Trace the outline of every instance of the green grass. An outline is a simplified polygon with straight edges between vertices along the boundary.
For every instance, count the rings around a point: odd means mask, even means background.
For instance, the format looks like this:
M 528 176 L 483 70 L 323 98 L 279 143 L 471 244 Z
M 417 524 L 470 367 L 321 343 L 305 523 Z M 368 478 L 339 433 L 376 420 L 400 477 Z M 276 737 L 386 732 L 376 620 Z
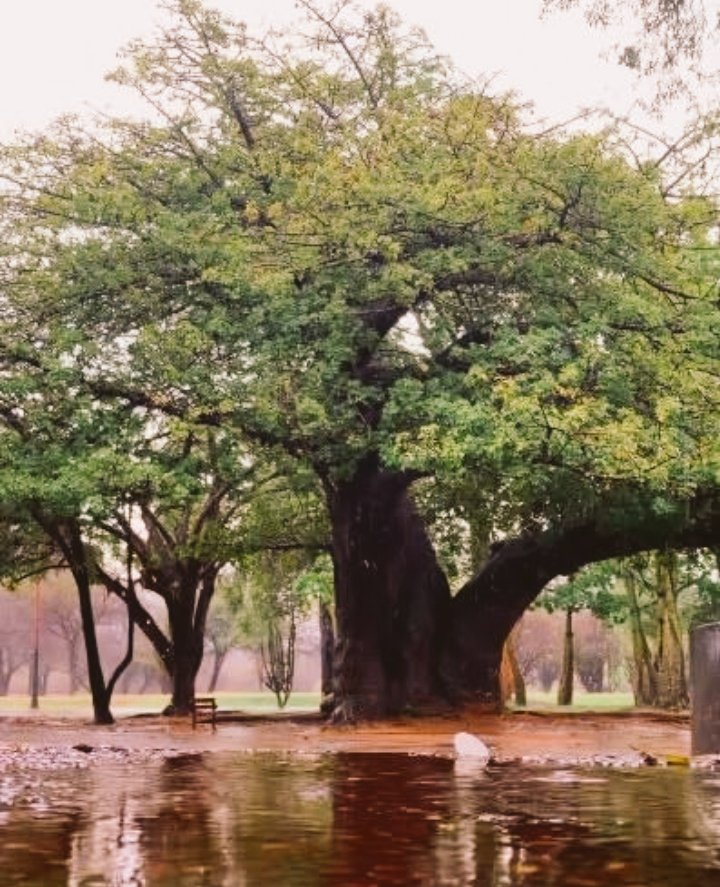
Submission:
M 86 692 L 70 695 L 53 694 L 39 697 L 39 714 L 74 717 L 92 717 L 91 697 Z M 217 700 L 220 710 L 239 710 L 255 713 L 279 711 L 274 694 L 267 692 L 218 692 L 213 694 Z M 113 698 L 111 707 L 114 715 L 118 717 L 142 713 L 158 714 L 169 702 L 169 697 L 162 694 L 116 694 Z M 285 711 L 317 711 L 320 703 L 320 694 L 297 692 L 291 696 Z M 11 695 L 0 698 L 0 714 L 31 714 L 29 696 Z
M 632 692 L 621 692 L 589 693 L 582 691 L 575 691 L 573 705 L 568 707 L 556 705 L 556 691 L 544 692 L 530 688 L 528 692 L 528 706 L 517 710 L 534 710 L 579 713 L 594 711 L 620 711 L 634 708 Z M 250 713 L 271 713 L 279 711 L 274 695 L 268 692 L 218 692 L 214 694 L 221 711 L 242 711 Z M 39 697 L 39 713 L 59 717 L 92 718 L 92 709 L 89 694 L 80 693 L 73 695 L 50 695 Z M 161 712 L 169 702 L 169 697 L 161 694 L 117 694 L 113 697 L 112 708 L 113 714 L 118 717 L 144 713 L 155 714 Z M 319 710 L 320 694 L 298 692 L 291 696 L 285 712 L 306 712 Z M 31 714 L 29 696 L 13 695 L 0 698 L 0 714 Z
M 557 691 L 544 692 L 530 688 L 528 692 L 528 705 L 520 710 L 554 710 L 558 712 L 576 712 L 625 710 L 634 708 L 634 698 L 632 692 L 613 692 L 591 693 L 584 691 L 575 691 L 572 706 L 557 706 Z

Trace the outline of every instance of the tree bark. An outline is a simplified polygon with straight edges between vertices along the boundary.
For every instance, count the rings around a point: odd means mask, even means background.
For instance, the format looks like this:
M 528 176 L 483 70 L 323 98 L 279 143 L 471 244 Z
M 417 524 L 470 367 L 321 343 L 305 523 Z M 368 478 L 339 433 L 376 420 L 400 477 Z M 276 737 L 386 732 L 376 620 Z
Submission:
M 382 470 L 371 462 L 362 466 L 350 480 L 326 487 L 332 526 L 332 546 L 335 578 L 336 638 L 333 674 L 333 719 L 340 721 L 382 717 L 404 711 L 446 706 L 448 699 L 440 662 L 441 644 L 448 625 L 450 593 L 420 519 L 406 494 L 411 478 L 404 474 Z
M 333 664 L 335 645 L 335 634 L 333 618 L 331 607 L 321 601 L 319 607 L 320 644 L 321 666 L 321 713 L 330 714 L 333 708 Z
M 44 522 L 40 518 L 40 523 L 46 528 L 59 545 L 65 557 L 74 579 L 79 600 L 83 638 L 85 643 L 88 677 L 93 707 L 95 724 L 108 725 L 114 723 L 110 708 L 110 700 L 106 687 L 100 656 L 95 627 L 95 619 L 92 604 L 90 571 L 86 549 L 80 528 L 76 521 L 70 520 L 59 526 L 53 526 Z
M 504 645 L 503 652 L 503 658 L 506 663 L 510 678 L 510 682 L 512 689 L 512 693 L 516 706 L 527 706 L 527 697 L 526 686 L 516 651 L 516 630 L 514 629 L 508 637 Z
M 657 686 L 655 670 L 649 645 L 643 625 L 637 586 L 637 580 L 632 571 L 628 569 L 624 573 L 623 580 L 630 605 L 630 623 L 633 657 L 633 669 L 632 682 L 635 704 L 641 706 L 654 706 L 657 698 Z
M 174 654 L 173 661 L 171 706 L 169 712 L 173 714 L 187 714 L 191 713 L 195 695 L 195 680 L 202 661 L 203 651 L 203 634 L 197 635 L 195 624 L 195 599 L 196 587 L 193 581 L 180 582 L 169 591 L 167 599 L 170 633 Z
M 655 555 L 658 634 L 657 654 L 655 663 L 657 687 L 656 707 L 667 709 L 681 709 L 688 707 L 689 701 L 682 636 L 682 627 L 677 605 L 677 558 L 673 552 L 659 552 Z
M 214 653 L 212 671 L 208 685 L 207 692 L 210 694 L 215 691 L 222 668 L 229 651 L 227 649 L 218 653 L 217 649 Z
M 71 566 L 78 593 L 82 620 L 83 636 L 85 642 L 89 681 L 94 713 L 94 720 L 96 724 L 111 724 L 115 722 L 111 712 L 100 657 L 91 598 L 91 585 L 86 566 L 76 563 Z
M 568 608 L 565 613 L 565 627 L 563 645 L 563 654 L 557 701 L 558 705 L 568 706 L 572 704 L 573 700 L 574 678 L 574 646 L 573 623 L 573 608 Z

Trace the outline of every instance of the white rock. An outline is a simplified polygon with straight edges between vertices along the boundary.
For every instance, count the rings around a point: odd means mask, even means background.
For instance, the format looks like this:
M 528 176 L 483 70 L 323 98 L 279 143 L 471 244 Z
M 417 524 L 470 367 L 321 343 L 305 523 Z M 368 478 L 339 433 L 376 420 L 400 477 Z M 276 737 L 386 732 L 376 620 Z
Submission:
M 454 747 L 457 758 L 467 758 L 482 764 L 487 763 L 490 758 L 491 754 L 490 750 L 481 739 L 467 732 L 460 732 L 454 735 Z

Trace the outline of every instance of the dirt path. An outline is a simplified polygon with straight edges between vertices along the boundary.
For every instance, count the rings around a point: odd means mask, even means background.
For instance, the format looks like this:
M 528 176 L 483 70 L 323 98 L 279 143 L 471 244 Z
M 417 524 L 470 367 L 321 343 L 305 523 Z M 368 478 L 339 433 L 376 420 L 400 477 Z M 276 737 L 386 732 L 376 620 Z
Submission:
M 690 733 L 687 718 L 648 712 L 587 714 L 547 714 L 513 713 L 501 715 L 483 714 L 402 720 L 351 727 L 329 727 L 311 718 L 275 717 L 253 718 L 224 713 L 216 731 L 204 724 L 193 730 L 189 720 L 154 717 L 125 717 L 111 727 L 98 727 L 76 719 L 39 716 L 0 716 L 0 749 L 5 751 L 48 748 L 61 749 L 80 745 L 89 749 L 108 749 L 169 752 L 264 750 L 302 752 L 401 752 L 450 756 L 453 752 L 452 739 L 456 732 L 467 731 L 482 737 L 499 761 L 522 759 L 530 763 L 598 764 L 637 765 L 650 756 L 663 760 L 667 755 L 690 755 Z

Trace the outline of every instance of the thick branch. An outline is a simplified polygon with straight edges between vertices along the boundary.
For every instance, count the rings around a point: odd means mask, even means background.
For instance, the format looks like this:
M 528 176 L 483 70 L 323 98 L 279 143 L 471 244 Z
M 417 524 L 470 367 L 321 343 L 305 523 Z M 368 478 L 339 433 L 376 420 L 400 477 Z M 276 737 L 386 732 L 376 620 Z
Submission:
M 502 544 L 480 572 L 465 585 L 454 599 L 454 609 L 460 618 L 473 619 L 472 613 L 502 610 L 517 619 L 554 577 L 570 574 L 591 563 L 652 550 L 712 548 L 720 542 L 720 496 L 710 492 L 700 492 L 693 499 L 676 502 L 672 511 L 659 515 L 654 513 L 649 503 L 638 509 L 634 519 L 628 520 L 633 507 L 629 502 L 625 509 L 620 502 L 609 503 L 584 523 L 525 534 Z

